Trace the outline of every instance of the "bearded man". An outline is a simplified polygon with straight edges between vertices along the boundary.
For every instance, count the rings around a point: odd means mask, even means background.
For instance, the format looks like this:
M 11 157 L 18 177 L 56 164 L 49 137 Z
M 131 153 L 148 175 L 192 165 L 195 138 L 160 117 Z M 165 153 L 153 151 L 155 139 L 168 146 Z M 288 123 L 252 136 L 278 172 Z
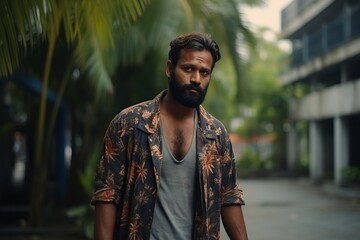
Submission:
M 163 91 L 153 99 L 124 109 L 112 120 L 104 137 L 104 152 L 97 166 L 94 195 L 91 202 L 95 207 L 95 239 L 101 240 L 114 239 L 145 239 L 158 240 L 177 239 L 182 240 L 197 239 L 220 239 L 221 216 L 226 231 L 231 239 L 248 240 L 242 209 L 244 204 L 242 191 L 237 185 L 234 155 L 227 131 L 221 122 L 208 113 L 202 106 L 215 64 L 221 58 L 218 44 L 207 34 L 194 32 L 176 37 L 171 43 L 165 71 L 168 82 L 168 89 Z

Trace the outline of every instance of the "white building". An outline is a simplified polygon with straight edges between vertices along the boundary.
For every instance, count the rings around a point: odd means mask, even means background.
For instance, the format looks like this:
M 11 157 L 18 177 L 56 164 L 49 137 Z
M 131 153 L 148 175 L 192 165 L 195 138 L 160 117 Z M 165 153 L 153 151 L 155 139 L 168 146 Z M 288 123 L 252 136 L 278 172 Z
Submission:
M 345 180 L 344 170 L 350 167 L 360 167 L 360 0 L 294 0 L 282 10 L 282 37 L 291 41 L 293 50 L 292 52 L 290 69 L 281 75 L 281 82 L 284 88 L 290 88 L 294 96 L 289 103 L 290 109 L 290 126 L 288 136 L 287 156 L 289 169 L 294 171 L 300 160 L 300 153 L 305 149 L 300 149 L 305 138 L 307 155 L 309 159 L 309 177 L 315 181 L 332 180 L 340 186 Z M 299 124 L 305 125 L 307 130 L 305 134 L 299 131 Z M 305 94 L 299 96 L 297 92 L 300 87 Z

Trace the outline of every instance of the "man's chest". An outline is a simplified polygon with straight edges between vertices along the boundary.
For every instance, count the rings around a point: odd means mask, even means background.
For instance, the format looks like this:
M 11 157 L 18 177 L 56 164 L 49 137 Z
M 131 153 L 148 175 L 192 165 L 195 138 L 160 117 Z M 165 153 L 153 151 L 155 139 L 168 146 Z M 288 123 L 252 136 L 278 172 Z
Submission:
M 167 123 L 168 124 L 163 124 L 162 129 L 163 129 L 162 133 L 167 143 L 172 154 L 177 160 L 181 160 L 187 153 L 189 150 L 195 133 L 194 130 L 194 124 L 175 125 Z

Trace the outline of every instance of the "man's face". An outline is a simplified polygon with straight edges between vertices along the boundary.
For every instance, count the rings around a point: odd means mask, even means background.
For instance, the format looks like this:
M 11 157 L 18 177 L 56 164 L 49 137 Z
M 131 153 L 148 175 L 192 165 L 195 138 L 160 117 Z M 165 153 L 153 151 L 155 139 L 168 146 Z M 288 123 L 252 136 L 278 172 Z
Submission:
M 167 68 L 167 74 L 169 78 L 169 92 L 173 97 L 177 101 L 181 104 L 187 107 L 193 108 L 197 108 L 203 101 L 206 95 L 207 90 L 211 76 L 212 64 L 212 56 L 210 52 L 205 50 L 204 51 L 188 50 L 186 49 L 181 51 L 179 59 L 175 68 L 169 61 Z

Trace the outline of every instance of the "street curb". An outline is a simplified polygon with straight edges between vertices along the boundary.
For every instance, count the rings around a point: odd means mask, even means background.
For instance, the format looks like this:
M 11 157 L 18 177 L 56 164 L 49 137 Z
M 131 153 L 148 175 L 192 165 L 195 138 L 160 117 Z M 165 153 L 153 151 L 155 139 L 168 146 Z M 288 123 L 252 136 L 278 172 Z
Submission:
M 327 193 L 330 194 L 336 195 L 342 197 L 359 199 L 360 201 L 360 187 L 358 186 L 344 186 L 342 187 L 334 185 L 336 184 L 330 183 L 324 183 L 322 187 L 322 190 Z

